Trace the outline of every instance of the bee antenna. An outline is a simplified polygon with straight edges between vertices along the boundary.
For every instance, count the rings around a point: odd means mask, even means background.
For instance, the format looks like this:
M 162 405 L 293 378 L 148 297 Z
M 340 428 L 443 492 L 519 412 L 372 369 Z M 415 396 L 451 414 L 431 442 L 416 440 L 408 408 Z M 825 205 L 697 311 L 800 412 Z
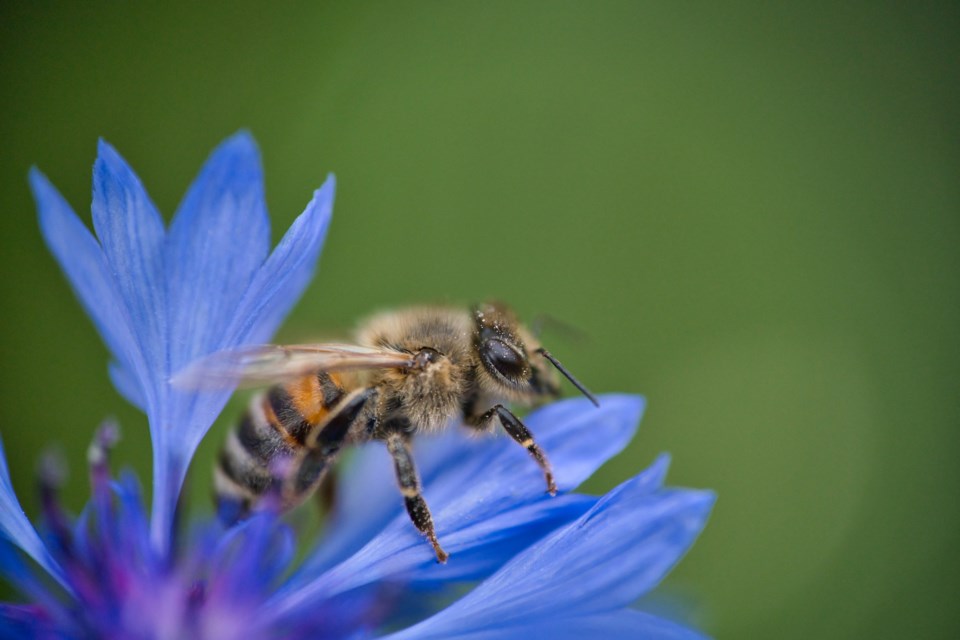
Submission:
M 540 347 L 535 351 L 542 355 L 554 365 L 557 370 L 562 374 L 584 395 L 598 408 L 600 405 L 596 397 L 579 382 L 557 359 L 544 348 Z

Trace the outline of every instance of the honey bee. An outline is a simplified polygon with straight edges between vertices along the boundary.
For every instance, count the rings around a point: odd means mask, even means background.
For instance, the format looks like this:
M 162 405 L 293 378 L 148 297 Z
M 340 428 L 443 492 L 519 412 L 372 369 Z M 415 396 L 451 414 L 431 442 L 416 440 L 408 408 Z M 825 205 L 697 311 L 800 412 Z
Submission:
M 555 496 L 556 486 L 549 460 L 525 425 L 506 405 L 532 406 L 559 396 L 558 371 L 598 406 L 597 399 L 578 382 L 504 304 L 490 302 L 469 309 L 416 307 L 375 315 L 360 326 L 355 343 L 248 347 L 216 353 L 197 361 L 175 377 L 173 384 L 195 387 L 233 385 L 241 382 L 274 386 L 254 398 L 221 450 L 214 471 L 214 488 L 220 514 L 230 513 L 233 519 L 244 517 L 272 496 L 282 511 L 296 506 L 314 492 L 344 447 L 373 440 L 384 442 L 394 464 L 396 478 L 411 521 L 431 545 L 440 564 L 449 558 L 439 543 L 411 452 L 411 439 L 418 433 L 436 432 L 457 421 L 477 431 L 491 429 L 497 423 L 532 456 L 543 472 L 548 493 Z

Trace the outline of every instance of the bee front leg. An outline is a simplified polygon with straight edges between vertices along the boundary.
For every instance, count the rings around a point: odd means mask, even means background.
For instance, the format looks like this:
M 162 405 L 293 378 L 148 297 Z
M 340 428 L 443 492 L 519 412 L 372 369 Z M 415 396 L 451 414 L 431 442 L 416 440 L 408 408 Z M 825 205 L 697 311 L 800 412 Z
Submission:
M 438 540 L 430 511 L 422 495 L 419 477 L 411 454 L 409 438 L 401 433 L 390 433 L 386 438 L 386 444 L 389 452 L 393 458 L 397 480 L 410 518 L 419 531 L 425 535 L 433 548 L 438 562 L 445 564 L 449 556 L 441 547 Z
M 511 412 L 502 405 L 498 404 L 483 414 L 479 420 L 479 424 L 486 424 L 496 414 L 505 431 L 518 443 L 528 451 L 543 471 L 547 485 L 547 491 L 552 496 L 556 495 L 557 489 L 551 466 L 544 453 L 535 441 L 532 434 L 522 422 Z

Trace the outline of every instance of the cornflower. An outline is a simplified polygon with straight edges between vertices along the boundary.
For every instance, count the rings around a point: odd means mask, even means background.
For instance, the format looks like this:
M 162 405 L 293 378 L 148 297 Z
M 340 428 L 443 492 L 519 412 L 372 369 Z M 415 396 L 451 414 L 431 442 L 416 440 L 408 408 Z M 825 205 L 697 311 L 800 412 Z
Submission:
M 149 516 L 133 473 L 112 477 L 107 457 L 119 430 L 109 422 L 97 430 L 88 454 L 92 497 L 78 516 L 68 514 L 57 494 L 58 465 L 48 460 L 41 474 L 41 516 L 37 530 L 25 515 L 15 494 L 0 440 L 0 570 L 25 601 L 0 604 L 0 636 L 34 638 L 226 639 L 260 637 L 311 638 L 572 638 L 593 637 L 700 638 L 698 632 L 630 607 L 655 586 L 690 547 L 705 523 L 714 500 L 712 493 L 664 487 L 667 457 L 600 498 L 572 491 L 631 440 L 645 405 L 642 397 L 605 395 L 598 410 L 582 398 L 557 402 L 531 413 L 526 421 L 554 462 L 559 496 L 545 496 L 539 471 L 520 449 L 501 439 L 474 440 L 458 429 L 418 440 L 415 450 L 426 495 L 451 562 L 441 566 L 407 518 L 392 481 L 390 458 L 377 442 L 359 448 L 342 473 L 336 510 L 320 540 L 298 561 L 295 526 L 268 509 L 229 529 L 209 518 L 178 527 L 177 501 L 194 452 L 227 401 L 232 389 L 193 391 L 171 387 L 169 378 L 189 363 L 212 352 L 268 341 L 312 277 L 332 212 L 335 182 L 330 176 L 271 253 L 258 150 L 249 134 L 239 133 L 216 149 L 187 193 L 168 229 L 131 168 L 111 146 L 101 141 L 93 179 L 93 236 L 40 171 L 30 173 L 42 234 L 112 355 L 109 373 L 118 391 L 147 415 L 153 447 L 153 501 Z

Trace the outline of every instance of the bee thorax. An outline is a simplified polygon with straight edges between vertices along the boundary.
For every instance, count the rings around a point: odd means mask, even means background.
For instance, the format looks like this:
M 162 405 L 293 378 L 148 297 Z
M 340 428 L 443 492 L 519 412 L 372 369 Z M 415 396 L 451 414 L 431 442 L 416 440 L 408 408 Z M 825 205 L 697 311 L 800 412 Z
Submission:
M 410 428 L 417 431 L 434 431 L 442 428 L 458 413 L 466 382 L 462 371 L 448 358 L 433 351 L 430 362 L 426 362 L 422 368 L 415 368 L 402 372 L 394 372 L 387 384 L 391 388 L 394 406 L 398 408 L 398 413 L 409 422 Z

